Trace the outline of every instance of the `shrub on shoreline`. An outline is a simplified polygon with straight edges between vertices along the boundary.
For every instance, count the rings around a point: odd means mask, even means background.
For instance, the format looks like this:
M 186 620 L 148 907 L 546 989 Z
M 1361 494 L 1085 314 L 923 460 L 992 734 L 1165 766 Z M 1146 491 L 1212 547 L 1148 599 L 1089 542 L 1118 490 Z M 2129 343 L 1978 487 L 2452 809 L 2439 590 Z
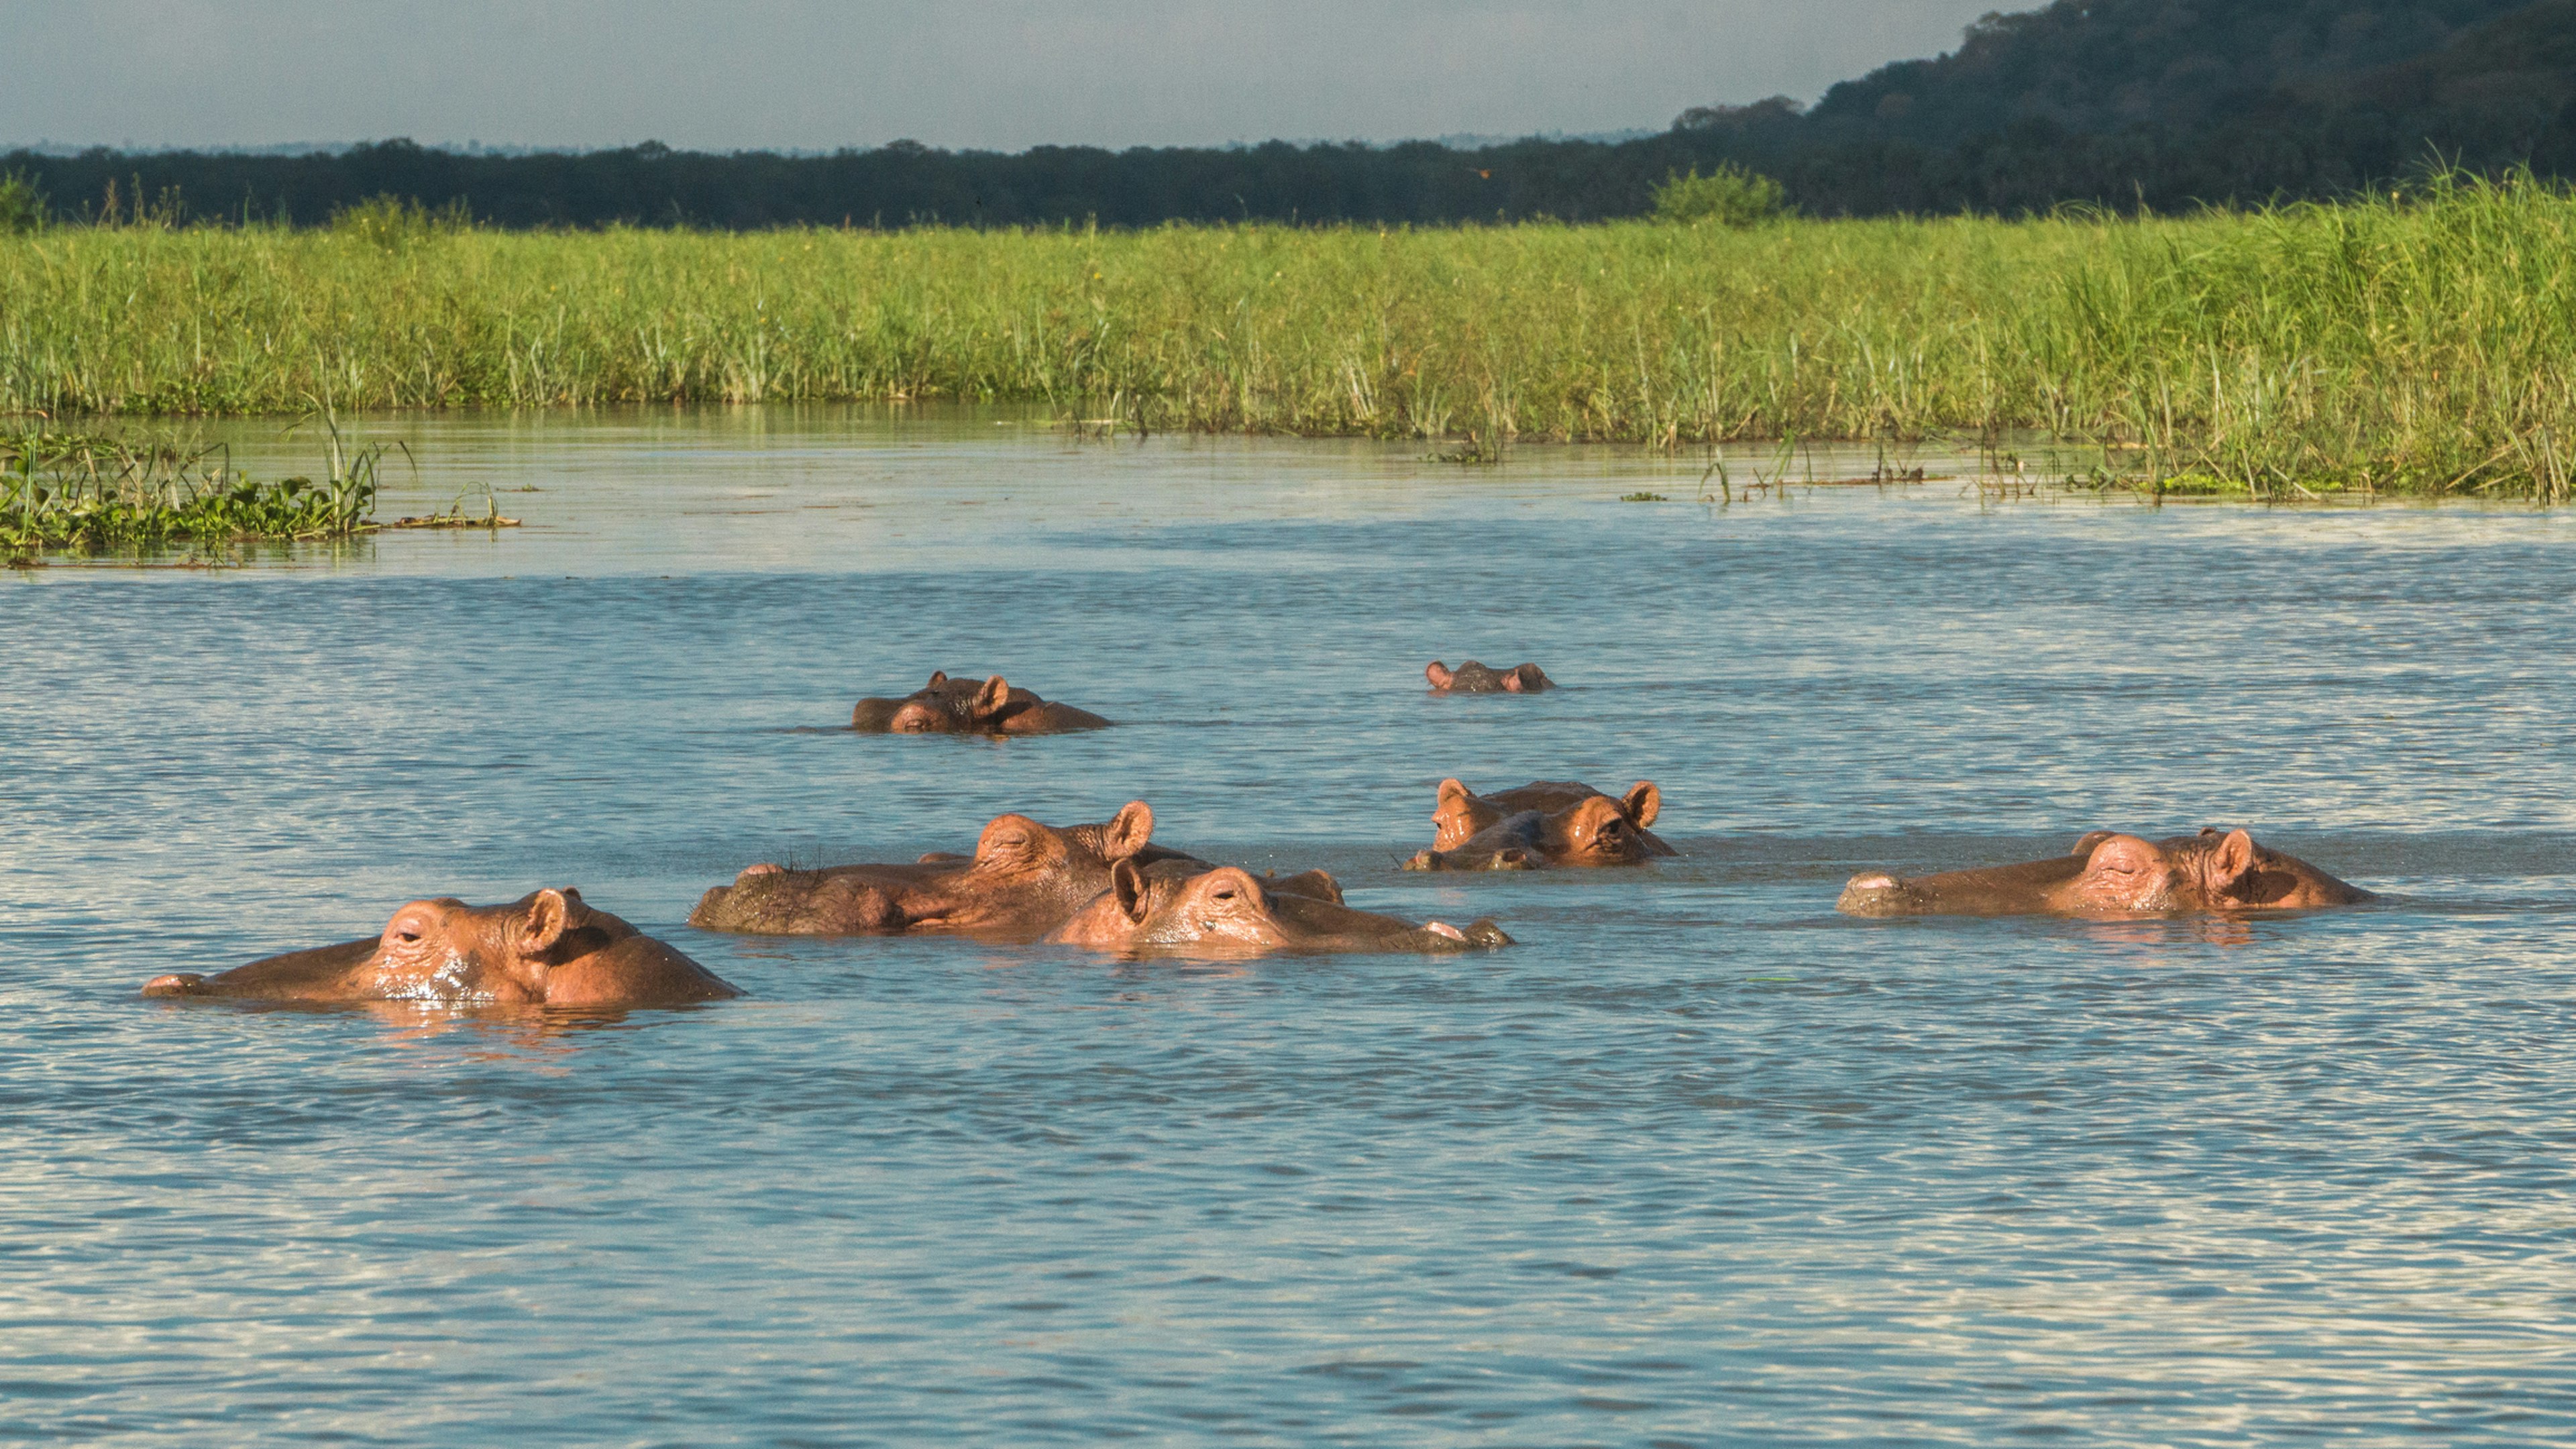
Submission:
M 1685 175 L 1672 175 L 1653 191 L 1653 215 L 1659 221 L 1681 224 L 1710 223 L 1742 229 L 1781 218 L 1787 213 L 1785 190 L 1778 181 L 1730 163 L 1721 163 L 1705 178 L 1694 167 Z

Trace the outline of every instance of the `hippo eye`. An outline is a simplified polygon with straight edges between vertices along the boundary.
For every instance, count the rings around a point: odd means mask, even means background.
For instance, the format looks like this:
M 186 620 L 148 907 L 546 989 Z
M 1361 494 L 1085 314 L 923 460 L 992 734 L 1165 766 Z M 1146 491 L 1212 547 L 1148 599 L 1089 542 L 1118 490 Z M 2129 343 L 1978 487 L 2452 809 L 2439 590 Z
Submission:
M 1232 887 L 1225 887 L 1212 892 L 1214 899 L 1231 901 L 1236 898 L 1237 893 Z
M 416 930 L 405 928 L 399 928 L 394 933 L 397 940 L 406 944 L 416 943 L 422 939 L 421 933 Z

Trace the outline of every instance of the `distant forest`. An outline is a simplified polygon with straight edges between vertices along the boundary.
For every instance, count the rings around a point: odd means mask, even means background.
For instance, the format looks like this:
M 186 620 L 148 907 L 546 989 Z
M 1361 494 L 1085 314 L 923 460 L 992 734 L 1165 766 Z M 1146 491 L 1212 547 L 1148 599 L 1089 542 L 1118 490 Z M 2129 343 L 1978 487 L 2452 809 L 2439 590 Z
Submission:
M 2576 0 L 2059 0 L 2037 11 L 1986 17 L 1950 55 L 1894 64 L 1832 88 L 1811 108 L 1783 99 L 1686 111 L 1666 132 L 1621 143 L 1535 139 L 1465 151 L 1432 143 L 1124 149 L 1045 146 L 1018 153 L 938 150 L 910 142 L 817 156 L 680 152 L 655 144 L 588 153 L 458 154 L 397 140 L 308 155 L 165 152 L 8 153 L 0 167 L 32 179 L 63 218 L 131 216 L 138 200 L 155 214 L 322 224 L 337 210 L 382 194 L 465 211 L 485 225 L 586 227 L 615 223 L 733 229 L 799 224 L 1151 225 L 1167 221 L 1453 223 L 1550 217 L 1573 221 L 1640 215 L 1666 176 L 1732 161 L 1780 179 L 1797 209 L 1812 215 L 2038 211 L 2069 203 L 2162 210 L 2344 194 L 2444 163 L 2490 173 L 2525 164 L 2546 175 L 2576 176 Z

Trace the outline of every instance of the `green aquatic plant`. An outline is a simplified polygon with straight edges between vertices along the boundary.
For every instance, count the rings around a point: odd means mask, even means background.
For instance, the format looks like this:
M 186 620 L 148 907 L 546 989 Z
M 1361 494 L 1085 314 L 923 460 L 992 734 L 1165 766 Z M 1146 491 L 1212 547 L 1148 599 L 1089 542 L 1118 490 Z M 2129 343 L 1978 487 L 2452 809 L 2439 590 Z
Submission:
M 1536 440 L 1624 441 L 1666 450 L 1787 437 L 1896 445 L 2038 436 L 2109 461 L 2132 487 L 2204 475 L 2266 500 L 2337 492 L 2566 500 L 2576 464 L 2576 197 L 2555 183 L 2441 178 L 2343 203 L 2151 218 L 2077 212 L 2021 219 L 1789 220 L 1752 228 L 1625 223 L 1416 229 L 1174 226 L 1124 233 L 1088 229 L 505 232 L 476 228 L 399 232 L 353 221 L 345 230 L 60 228 L 0 240 L 0 410 L 54 415 L 306 411 L 319 396 L 348 409 L 869 400 L 1029 401 L 1114 428 L 1374 436 L 1420 440 L 1478 459 Z
M 344 458 L 335 447 L 329 476 L 320 482 L 303 477 L 257 482 L 229 468 L 221 450 L 188 450 L 165 444 L 137 444 L 93 433 L 30 430 L 0 434 L 0 547 L 15 551 L 58 549 L 92 552 L 255 541 L 345 538 L 370 529 L 382 445 L 370 446 Z

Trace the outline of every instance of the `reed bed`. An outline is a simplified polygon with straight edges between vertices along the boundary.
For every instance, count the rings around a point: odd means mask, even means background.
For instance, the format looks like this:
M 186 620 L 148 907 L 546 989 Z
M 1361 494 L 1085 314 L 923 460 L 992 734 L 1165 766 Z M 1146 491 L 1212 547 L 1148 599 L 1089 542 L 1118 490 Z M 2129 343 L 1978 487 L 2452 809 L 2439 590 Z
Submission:
M 2576 397 L 2576 197 L 2544 183 L 2440 179 L 2411 191 L 2344 203 L 2182 217 L 1792 221 L 1741 229 L 1646 222 L 1418 230 L 1173 227 L 1151 230 L 506 233 L 397 217 L 329 230 L 124 227 L 0 238 L 0 410 L 115 414 L 810 400 L 1042 401 L 1075 418 L 1114 417 L 1151 428 L 1426 437 L 1619 440 L 1675 449 L 1740 439 L 1917 439 L 2035 432 L 2101 449 L 2103 476 L 2293 496 L 2332 489 L 2567 498 Z

